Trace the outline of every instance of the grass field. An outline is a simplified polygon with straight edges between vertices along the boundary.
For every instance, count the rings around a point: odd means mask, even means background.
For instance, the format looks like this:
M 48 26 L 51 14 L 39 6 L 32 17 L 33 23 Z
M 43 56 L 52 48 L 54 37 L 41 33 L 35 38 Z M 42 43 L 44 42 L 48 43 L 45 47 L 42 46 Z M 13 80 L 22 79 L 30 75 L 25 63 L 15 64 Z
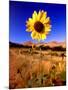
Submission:
M 10 67 L 9 70 L 9 88 L 24 88 L 39 87 L 44 87 L 55 86 L 59 86 L 66 85 L 66 55 L 65 57 L 66 53 L 65 51 L 59 51 L 43 50 L 45 51 L 41 50 L 42 51 L 33 49 L 25 48 L 10 48 L 9 53 L 10 57 L 9 66 Z

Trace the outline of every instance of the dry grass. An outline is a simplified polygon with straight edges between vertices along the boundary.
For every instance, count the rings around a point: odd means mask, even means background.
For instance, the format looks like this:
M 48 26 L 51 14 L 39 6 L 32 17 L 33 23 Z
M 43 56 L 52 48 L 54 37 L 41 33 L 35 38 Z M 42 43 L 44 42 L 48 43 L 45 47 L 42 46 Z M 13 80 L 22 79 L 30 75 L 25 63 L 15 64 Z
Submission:
M 38 87 L 53 86 L 58 86 L 67 84 L 65 83 L 66 81 L 66 57 L 63 56 L 62 58 L 61 54 L 64 53 L 65 55 L 65 52 L 60 52 L 56 51 L 58 52 L 54 51 L 55 52 L 51 51 L 40 51 L 42 52 L 35 50 L 24 49 L 22 48 L 23 49 L 15 48 L 10 48 L 10 60 L 9 65 L 10 63 L 9 67 L 10 65 L 9 72 L 10 72 L 9 75 L 9 88 L 23 88 L 27 87 L 25 88 L 32 87 Z

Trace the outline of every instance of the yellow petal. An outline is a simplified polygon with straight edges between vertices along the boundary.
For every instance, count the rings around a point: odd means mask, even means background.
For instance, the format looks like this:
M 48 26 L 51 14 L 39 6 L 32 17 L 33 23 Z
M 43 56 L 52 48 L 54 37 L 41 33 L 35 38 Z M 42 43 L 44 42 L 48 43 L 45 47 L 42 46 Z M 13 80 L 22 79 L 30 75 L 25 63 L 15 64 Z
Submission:
M 40 41 L 41 40 L 41 36 L 38 32 L 37 36 L 37 40 Z
M 47 16 L 47 12 L 44 12 L 40 21 L 43 22 L 45 21 Z
M 31 32 L 33 29 L 34 22 L 33 21 L 30 17 L 29 19 L 26 23 L 27 30 L 25 31 Z
M 40 20 L 42 16 L 42 12 L 40 10 L 37 17 L 38 22 Z
M 50 22 L 50 17 L 47 17 L 43 23 L 45 24 L 49 22 Z
M 37 12 L 35 10 L 32 16 L 34 23 L 37 19 Z
M 46 40 L 46 35 L 44 34 L 43 33 L 41 37 L 43 41 L 45 38 Z
M 40 19 L 41 15 L 41 11 L 39 11 L 37 18 L 38 22 Z
M 34 30 L 31 34 L 31 37 L 34 39 L 36 35 L 36 32 Z
M 51 25 L 45 25 L 45 27 L 44 31 L 46 32 L 47 31 L 51 31 Z
M 45 32 L 48 32 L 52 30 L 49 28 L 47 28 L 46 27 Z
M 35 31 L 34 30 L 31 34 L 32 39 L 34 39 L 40 41 L 41 39 L 41 35 Z
M 49 33 L 49 31 L 45 31 L 46 37 Z
M 30 19 L 25 23 L 33 25 L 34 23 L 34 22 L 32 18 L 28 18 Z
M 46 27 L 51 28 L 52 26 L 53 25 L 47 24 L 46 23 Z
M 27 26 L 26 32 L 27 31 L 29 32 L 34 31 L 34 27 L 30 25 L 31 26 Z
M 27 29 L 26 30 L 26 31 L 31 32 L 33 30 Z

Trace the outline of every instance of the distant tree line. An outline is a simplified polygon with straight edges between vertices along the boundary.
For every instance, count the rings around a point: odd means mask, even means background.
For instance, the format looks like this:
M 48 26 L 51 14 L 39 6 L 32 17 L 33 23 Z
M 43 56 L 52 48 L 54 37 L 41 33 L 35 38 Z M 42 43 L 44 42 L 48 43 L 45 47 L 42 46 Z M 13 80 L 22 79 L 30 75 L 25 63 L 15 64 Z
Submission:
M 50 49 L 53 51 L 66 51 L 66 48 L 64 48 L 61 46 L 57 46 Z
M 64 48 L 61 46 L 57 46 L 50 48 L 52 47 L 46 46 L 41 46 L 36 49 L 39 49 L 41 48 L 41 50 L 47 50 L 58 51 L 66 51 L 66 48 Z
M 36 50 L 40 50 L 41 47 L 41 50 L 46 50 L 59 51 L 66 51 L 66 48 L 64 48 L 61 46 L 57 46 L 50 48 L 52 47 L 42 45 L 38 47 L 35 47 Z M 24 45 L 13 43 L 9 42 L 9 47 L 14 48 L 31 48 L 32 50 L 32 46 Z
M 12 48 L 32 48 L 32 46 L 29 46 L 20 44 L 9 42 L 9 47 Z

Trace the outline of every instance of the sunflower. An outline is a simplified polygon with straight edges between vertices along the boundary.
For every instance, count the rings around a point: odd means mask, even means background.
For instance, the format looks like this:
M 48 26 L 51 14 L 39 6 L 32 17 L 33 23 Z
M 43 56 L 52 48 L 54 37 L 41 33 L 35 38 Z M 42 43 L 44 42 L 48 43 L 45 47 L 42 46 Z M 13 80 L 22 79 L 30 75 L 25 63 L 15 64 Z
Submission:
M 45 12 L 42 10 L 37 13 L 35 10 L 33 14 L 32 13 L 32 18 L 30 18 L 26 21 L 26 25 L 27 29 L 26 31 L 31 32 L 31 35 L 32 39 L 38 40 L 38 41 L 46 39 L 47 34 L 50 32 L 51 28 L 50 22 L 50 18 L 48 17 L 47 16 L 47 12 Z

